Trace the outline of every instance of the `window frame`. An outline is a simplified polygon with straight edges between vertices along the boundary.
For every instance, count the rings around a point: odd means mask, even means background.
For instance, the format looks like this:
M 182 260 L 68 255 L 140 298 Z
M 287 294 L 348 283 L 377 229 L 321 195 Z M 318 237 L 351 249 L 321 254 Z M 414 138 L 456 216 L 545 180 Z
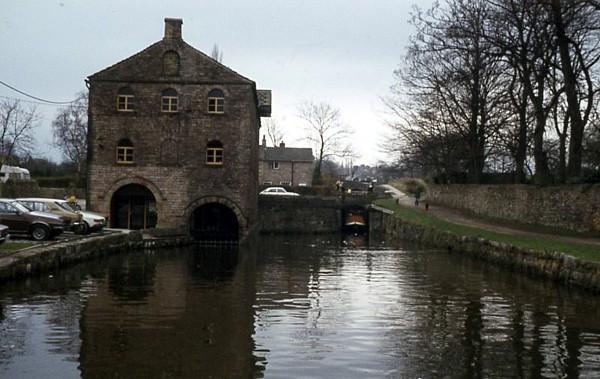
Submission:
M 279 170 L 280 168 L 279 161 L 272 161 L 271 164 L 271 169 L 274 170 Z
M 209 166 L 222 166 L 224 161 L 224 150 L 223 146 L 221 142 L 215 140 L 208 143 L 206 147 L 206 151 L 205 164 Z
M 177 92 L 173 89 L 166 89 L 161 92 L 161 113 L 179 113 L 179 103 L 178 99 L 179 97 Z
M 225 95 L 223 91 L 217 88 L 211 90 L 208 94 L 207 101 L 207 113 L 212 114 L 225 114 L 224 105 L 225 99 Z M 215 96 L 219 94 L 221 96 Z
M 134 164 L 134 160 L 135 156 L 134 155 L 135 149 L 133 143 L 128 139 L 122 139 L 117 143 L 116 154 L 116 164 L 130 165 Z
M 135 94 L 132 89 L 128 86 L 123 86 L 118 89 L 116 101 L 117 101 L 116 106 L 117 112 L 135 112 Z

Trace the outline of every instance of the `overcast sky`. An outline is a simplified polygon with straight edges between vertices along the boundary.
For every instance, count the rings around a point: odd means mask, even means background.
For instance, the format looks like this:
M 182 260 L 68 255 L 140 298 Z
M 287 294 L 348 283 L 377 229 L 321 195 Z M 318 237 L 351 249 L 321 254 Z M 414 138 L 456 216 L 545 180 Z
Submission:
M 304 146 L 297 111 L 298 105 L 305 101 L 328 102 L 340 109 L 344 123 L 355 130 L 354 147 L 361 156 L 356 162 L 372 164 L 385 157 L 378 150 L 386 131 L 384 124 L 385 111 L 380 99 L 393 83 L 393 70 L 399 66 L 412 29 L 408 22 L 415 1 L 411 0 L 238 0 L 234 1 L 82 0 L 3 0 L 0 15 L 0 80 L 38 97 L 55 101 L 67 101 L 73 99 L 76 92 L 84 89 L 86 77 L 139 51 L 162 38 L 165 17 L 183 18 L 183 38 L 191 45 L 209 55 L 215 42 L 223 52 L 223 63 L 257 83 L 257 88 L 271 89 L 273 96 L 273 116 L 283 128 L 287 146 Z M 44 116 L 38 139 L 40 155 L 60 160 L 61 156 L 52 148 L 50 123 L 58 108 L 52 106 L 38 105 Z M 0 85 L 0 96 L 26 98 Z M 429 8 L 433 0 L 422 0 L 417 3 L 421 8 Z

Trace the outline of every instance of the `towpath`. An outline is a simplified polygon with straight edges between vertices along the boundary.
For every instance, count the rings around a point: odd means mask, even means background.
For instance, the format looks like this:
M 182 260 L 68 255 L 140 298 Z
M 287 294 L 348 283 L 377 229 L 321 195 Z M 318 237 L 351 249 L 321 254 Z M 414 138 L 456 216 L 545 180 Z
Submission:
M 513 235 L 529 236 L 537 238 L 541 238 L 552 241 L 592 245 L 600 247 L 600 238 L 573 236 L 530 231 L 504 225 L 466 215 L 457 210 L 449 208 L 433 205 L 429 205 L 428 210 L 425 210 L 425 204 L 422 200 L 418 206 L 415 205 L 414 197 L 407 195 L 391 185 L 384 184 L 380 186 L 389 193 L 403 205 L 419 209 L 424 212 L 428 212 L 439 218 L 455 224 L 459 224 L 498 233 Z

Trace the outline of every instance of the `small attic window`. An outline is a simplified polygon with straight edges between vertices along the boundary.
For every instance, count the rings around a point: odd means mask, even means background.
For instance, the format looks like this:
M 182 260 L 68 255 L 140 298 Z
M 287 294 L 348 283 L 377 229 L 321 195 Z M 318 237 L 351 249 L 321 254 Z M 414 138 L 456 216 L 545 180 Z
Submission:
M 178 54 L 174 51 L 167 51 L 163 56 L 163 74 L 170 76 L 175 76 L 179 75 L 180 63 L 180 59 Z

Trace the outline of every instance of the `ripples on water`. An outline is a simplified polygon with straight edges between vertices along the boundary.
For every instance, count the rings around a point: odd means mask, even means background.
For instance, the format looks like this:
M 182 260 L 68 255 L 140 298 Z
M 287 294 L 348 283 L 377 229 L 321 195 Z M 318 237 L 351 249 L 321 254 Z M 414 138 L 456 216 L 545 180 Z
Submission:
M 397 250 L 341 249 L 326 239 L 314 240 L 268 238 L 252 249 L 241 248 L 240 252 L 190 249 L 135 253 L 88 263 L 52 275 L 0 287 L 0 377 L 15 378 L 194 377 L 273 377 L 347 378 L 414 377 L 600 377 L 600 305 L 597 296 L 561 289 L 551 284 L 530 279 L 441 252 L 405 248 Z

